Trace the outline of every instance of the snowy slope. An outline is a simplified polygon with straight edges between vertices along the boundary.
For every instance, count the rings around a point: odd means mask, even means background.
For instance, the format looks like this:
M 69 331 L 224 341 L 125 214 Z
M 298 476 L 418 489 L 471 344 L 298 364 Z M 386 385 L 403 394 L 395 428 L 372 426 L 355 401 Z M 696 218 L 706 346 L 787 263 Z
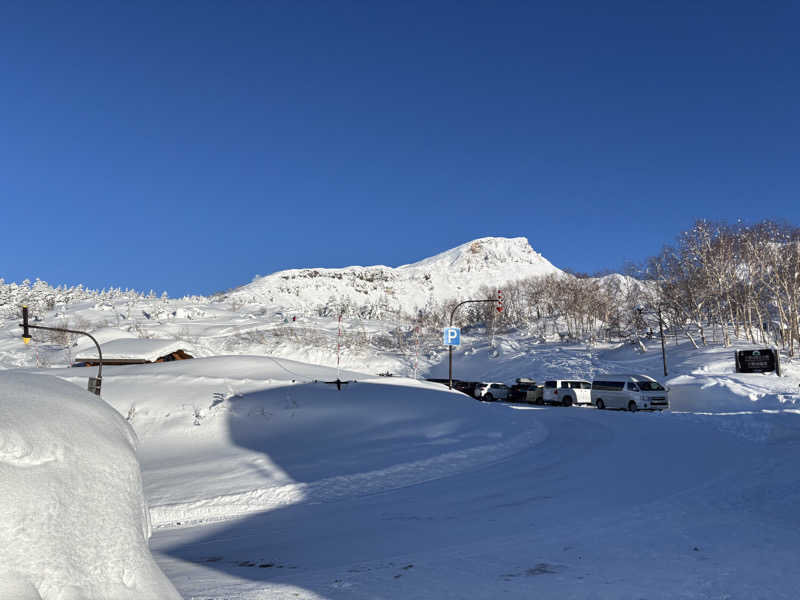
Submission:
M 265 357 L 220 357 L 140 366 L 108 367 L 104 371 L 104 398 L 133 424 L 141 441 L 140 459 L 148 475 L 145 485 L 154 527 L 169 527 L 179 523 L 219 520 L 308 500 L 320 501 L 381 491 L 455 473 L 504 458 L 544 438 L 544 430 L 535 422 L 519 428 L 502 419 L 493 425 L 485 406 L 433 383 L 397 378 L 384 378 L 348 371 L 338 373 L 347 383 L 342 391 L 327 382 L 337 379 L 336 369 Z M 49 371 L 82 386 L 94 370 L 89 367 Z
M 307 313 L 332 310 L 337 306 L 348 305 L 354 313 L 363 316 L 377 316 L 388 313 L 414 314 L 428 304 L 463 298 L 476 293 L 483 286 L 495 289 L 508 282 L 561 271 L 532 249 L 526 238 L 507 238 L 489 237 L 475 240 L 421 261 L 394 268 L 384 266 L 350 267 L 339 269 L 301 269 L 282 271 L 261 278 L 228 294 L 226 298 L 239 302 L 278 305 L 291 311 Z

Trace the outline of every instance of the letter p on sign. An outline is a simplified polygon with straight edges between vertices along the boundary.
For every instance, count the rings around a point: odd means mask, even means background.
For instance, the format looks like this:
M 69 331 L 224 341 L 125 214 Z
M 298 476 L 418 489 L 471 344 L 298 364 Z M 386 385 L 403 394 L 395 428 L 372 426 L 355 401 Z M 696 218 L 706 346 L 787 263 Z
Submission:
M 443 329 L 443 341 L 445 345 L 460 345 L 460 328 L 454 327 L 448 327 Z

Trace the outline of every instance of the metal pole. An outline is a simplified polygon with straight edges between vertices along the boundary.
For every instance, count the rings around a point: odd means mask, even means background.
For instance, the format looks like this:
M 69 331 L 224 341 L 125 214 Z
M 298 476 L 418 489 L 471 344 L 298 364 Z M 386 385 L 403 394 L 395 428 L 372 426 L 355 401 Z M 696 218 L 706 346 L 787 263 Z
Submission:
M 341 326 L 342 315 L 340 314 L 338 318 L 338 322 L 337 345 L 337 381 L 340 380 L 340 359 L 341 335 L 342 331 Z
M 415 351 L 414 374 L 414 379 L 417 380 L 418 364 L 418 360 L 420 341 L 420 335 L 419 337 L 420 330 L 419 326 L 415 327 L 416 344 Z
M 451 344 L 449 347 L 449 379 L 448 388 L 452 390 L 452 365 L 453 351 L 453 347 Z
M 660 333 L 661 341 L 663 366 L 664 376 L 668 376 L 666 357 L 665 350 L 665 343 L 663 327 L 663 323 L 661 305 L 658 308 L 658 313 Z

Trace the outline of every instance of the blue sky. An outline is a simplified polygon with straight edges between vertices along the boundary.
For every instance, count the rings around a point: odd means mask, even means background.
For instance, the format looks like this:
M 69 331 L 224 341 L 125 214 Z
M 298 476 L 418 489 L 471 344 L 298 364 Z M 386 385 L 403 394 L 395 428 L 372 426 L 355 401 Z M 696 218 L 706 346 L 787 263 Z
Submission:
M 794 3 L 564 2 L 289 2 L 106 2 L 5 4 L 0 24 L 0 192 L 3 196 L 0 276 L 11 282 L 38 277 L 55 285 L 120 286 L 179 295 L 219 291 L 284 268 L 408 263 L 482 236 L 527 236 L 533 247 L 558 266 L 590 272 L 648 258 L 698 218 L 754 221 L 769 217 L 800 224 L 799 44 L 796 28 L 800 11 Z

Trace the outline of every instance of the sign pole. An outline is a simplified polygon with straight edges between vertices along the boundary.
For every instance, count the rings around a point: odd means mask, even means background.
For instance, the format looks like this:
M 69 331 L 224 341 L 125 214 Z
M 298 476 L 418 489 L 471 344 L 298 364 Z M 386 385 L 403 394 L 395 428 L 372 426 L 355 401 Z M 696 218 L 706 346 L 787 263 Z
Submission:
M 472 303 L 484 303 L 488 302 L 500 304 L 497 308 L 498 312 L 502 312 L 502 292 L 498 289 L 498 297 L 484 300 L 469 300 L 463 301 L 455 306 L 452 310 L 450 314 L 449 327 L 452 328 L 454 315 L 459 308 L 465 304 Z M 448 388 L 452 390 L 452 384 L 453 378 L 452 373 L 453 345 L 449 344 L 449 367 Z
M 665 348 L 665 343 L 663 327 L 663 323 L 661 307 L 659 305 L 658 310 L 658 315 L 660 332 L 662 352 L 662 356 L 664 376 L 667 377 L 668 375 L 666 359 Z
M 340 361 L 341 335 L 342 331 L 341 326 L 342 315 L 340 314 L 338 318 L 338 322 L 337 345 L 337 381 L 340 380 Z
M 415 326 L 415 331 L 416 340 L 415 351 L 414 374 L 414 379 L 417 380 L 418 364 L 419 351 L 420 341 L 420 330 L 419 326 Z

